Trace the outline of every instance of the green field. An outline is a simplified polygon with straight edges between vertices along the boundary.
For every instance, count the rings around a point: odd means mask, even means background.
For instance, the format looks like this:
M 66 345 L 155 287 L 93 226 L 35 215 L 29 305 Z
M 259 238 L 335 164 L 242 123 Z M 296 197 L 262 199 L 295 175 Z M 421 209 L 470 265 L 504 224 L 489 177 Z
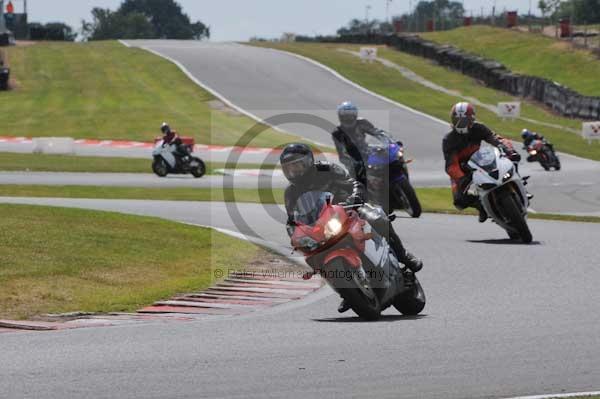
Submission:
M 12 47 L 5 50 L 15 89 L 0 93 L 0 112 L 2 116 L 0 136 L 28 136 L 32 137 L 61 136 L 81 138 L 117 139 L 150 141 L 160 133 L 159 129 L 162 122 L 167 120 L 181 135 L 194 136 L 198 143 L 235 145 L 256 122 L 229 109 L 223 109 L 212 95 L 198 87 L 173 64 L 141 49 L 127 48 L 115 41 L 86 43 L 56 43 L 46 42 L 33 45 Z M 298 139 L 268 129 L 250 142 L 251 146 L 272 147 Z
M 273 204 L 283 204 L 284 189 L 219 189 L 197 188 L 139 188 L 117 187 L 79 186 L 49 186 L 27 185 L 0 185 L 0 197 L 31 197 L 54 198 L 82 198 L 105 199 L 128 199 L 178 201 L 208 201 Z M 452 202 L 452 196 L 450 188 L 415 188 L 424 212 L 434 213 L 475 215 L 475 211 L 471 209 L 462 212 L 455 209 Z M 600 217 L 574 216 L 536 213 L 528 216 L 535 219 L 588 222 L 600 222 Z
M 213 282 L 213 269 L 243 269 L 248 263 L 265 256 L 266 252 L 247 242 L 231 238 L 215 231 L 152 218 L 74 209 L 16 205 L 0 205 L 2 228 L 0 232 L 0 318 L 19 319 L 45 314 L 78 311 L 92 312 L 133 311 L 160 299 L 167 298 L 176 293 L 204 289 Z
M 0 171 L 28 171 L 51 172 L 83 172 L 106 173 L 152 173 L 151 166 L 151 159 L 108 157 L 91 157 L 60 155 L 27 154 L 7 153 L 0 153 Z M 207 174 L 214 174 L 216 169 L 232 168 L 247 169 L 270 169 L 275 167 L 275 165 L 240 164 L 230 164 L 215 162 L 207 162 Z
M 275 48 L 296 53 L 313 59 L 336 70 L 347 78 L 372 91 L 413 108 L 447 121 L 451 105 L 464 98 L 441 93 L 406 78 L 398 71 L 378 63 L 364 63 L 356 56 L 338 51 L 341 47 L 356 51 L 361 46 L 344 44 L 286 43 L 252 43 L 261 46 Z M 511 98 L 500 92 L 483 87 L 473 80 L 458 73 L 436 65 L 422 58 L 413 56 L 394 50 L 380 47 L 381 51 L 380 56 L 410 69 L 431 81 L 447 88 L 457 90 L 463 95 L 476 97 L 487 103 L 493 103 Z M 501 135 L 519 140 L 521 130 L 526 127 L 543 134 L 561 151 L 600 161 L 600 143 L 594 142 L 590 145 L 577 134 L 558 128 L 550 128 L 532 123 L 525 123 L 519 120 L 511 121 L 501 119 L 495 113 L 479 107 L 477 111 L 479 119 L 487 124 Z M 580 127 L 580 122 L 556 116 L 541 108 L 530 103 L 524 103 L 523 116 L 546 122 L 550 122 L 573 128 Z M 442 127 L 437 133 L 440 143 L 447 130 Z M 401 132 L 393 132 L 401 135 Z
M 514 72 L 547 78 L 558 82 L 586 95 L 595 96 L 600 95 L 600 61 L 589 51 L 572 49 L 569 44 L 543 35 L 485 26 L 472 26 L 446 31 L 423 33 L 424 38 L 440 43 L 453 45 L 479 55 L 499 61 L 505 65 Z

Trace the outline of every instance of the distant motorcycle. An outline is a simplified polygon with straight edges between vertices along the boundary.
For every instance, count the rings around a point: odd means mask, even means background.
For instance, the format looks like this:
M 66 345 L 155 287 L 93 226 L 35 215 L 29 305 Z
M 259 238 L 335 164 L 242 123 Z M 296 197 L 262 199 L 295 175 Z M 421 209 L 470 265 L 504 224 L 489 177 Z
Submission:
M 526 243 L 531 243 L 532 235 L 527 223 L 527 216 L 529 204 L 529 198 L 525 187 L 528 177 L 523 178 L 519 175 L 516 165 L 496 148 L 485 145 L 472 155 L 467 165 L 473 171 L 472 182 L 468 190 L 479 196 L 482 205 L 487 213 L 497 225 L 505 229 L 511 239 L 519 239 Z
M 152 169 L 155 174 L 160 177 L 164 177 L 170 174 L 186 174 L 190 173 L 196 178 L 202 177 L 206 172 L 206 164 L 199 158 L 191 156 L 191 149 L 188 147 L 188 155 L 184 156 L 176 155 L 177 145 L 173 143 L 171 144 L 164 144 L 164 140 L 159 140 L 157 143 L 153 152 L 153 158 Z
M 305 193 L 298 199 L 294 209 L 294 230 L 291 240 L 293 248 L 303 253 L 308 264 L 314 270 L 305 276 L 308 278 L 319 273 L 329 285 L 345 299 L 355 313 L 364 319 L 373 320 L 379 318 L 382 311 L 390 306 L 393 306 L 404 315 L 415 315 L 421 312 L 425 306 L 426 300 L 424 291 L 415 275 L 402 269 L 385 238 L 379 235 L 365 220 L 361 219 L 355 209 L 361 205 L 345 206 L 341 204 L 332 204 L 333 195 L 327 192 L 313 191 Z
M 560 161 L 558 157 L 554 151 L 551 145 L 546 142 L 542 140 L 533 140 L 526 148 L 528 153 L 527 162 L 539 162 L 543 168 L 547 171 L 553 168 L 557 171 L 561 169 L 561 165 Z
M 412 218 L 418 218 L 422 212 L 422 207 L 415 191 L 410 182 L 408 168 L 408 163 L 413 162 L 404 158 L 404 145 L 400 142 L 392 142 L 390 139 L 389 143 L 385 143 L 374 145 L 369 145 L 369 155 L 367 163 L 366 180 L 366 184 L 369 194 L 369 200 L 378 203 L 389 213 L 395 210 L 405 210 Z M 385 195 L 388 198 L 380 198 Z

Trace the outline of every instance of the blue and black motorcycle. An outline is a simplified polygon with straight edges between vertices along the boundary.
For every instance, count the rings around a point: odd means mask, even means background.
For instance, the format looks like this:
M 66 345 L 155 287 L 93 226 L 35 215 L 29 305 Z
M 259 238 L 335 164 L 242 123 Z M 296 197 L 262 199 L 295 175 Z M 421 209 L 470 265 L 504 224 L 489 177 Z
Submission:
M 416 193 L 410 182 L 407 164 L 412 160 L 406 160 L 404 156 L 404 147 L 402 142 L 394 142 L 390 140 L 389 143 L 373 144 L 369 146 L 369 150 L 366 174 L 366 185 L 370 202 L 376 203 L 384 208 L 387 213 L 391 213 L 395 210 L 403 210 L 409 214 L 412 218 L 418 218 L 422 212 L 422 208 Z

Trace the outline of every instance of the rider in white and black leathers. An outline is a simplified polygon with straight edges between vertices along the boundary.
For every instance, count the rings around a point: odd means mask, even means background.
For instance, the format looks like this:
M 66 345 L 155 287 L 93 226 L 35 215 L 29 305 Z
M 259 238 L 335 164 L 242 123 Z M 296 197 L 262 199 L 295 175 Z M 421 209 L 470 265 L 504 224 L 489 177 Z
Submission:
M 311 191 L 331 192 L 334 196 L 334 202 L 345 202 L 351 204 L 360 204 L 364 202 L 364 186 L 348 174 L 344 169 L 337 165 L 324 162 L 315 163 L 313 154 L 310 148 L 304 144 L 288 144 L 282 153 L 280 159 L 284 174 L 290 183 L 285 192 L 285 205 L 288 216 L 288 235 L 292 235 L 295 227 L 293 215 L 293 211 L 298 198 L 304 193 Z M 386 238 L 399 261 L 414 273 L 421 270 L 423 262 L 410 253 L 404 248 L 400 239 L 394 230 L 386 213 L 379 207 L 365 204 L 358 209 L 360 217 L 369 222 L 373 229 Z M 337 311 L 344 312 L 350 308 L 343 301 Z
M 358 108 L 350 102 L 346 101 L 339 106 L 337 110 L 340 124 L 332 134 L 332 137 L 337 150 L 340 162 L 344 165 L 350 174 L 361 182 L 365 182 L 366 178 L 366 172 L 365 168 L 368 151 L 367 136 L 372 136 L 379 139 L 386 140 L 387 136 L 384 131 L 375 127 L 372 123 L 365 119 L 358 117 Z

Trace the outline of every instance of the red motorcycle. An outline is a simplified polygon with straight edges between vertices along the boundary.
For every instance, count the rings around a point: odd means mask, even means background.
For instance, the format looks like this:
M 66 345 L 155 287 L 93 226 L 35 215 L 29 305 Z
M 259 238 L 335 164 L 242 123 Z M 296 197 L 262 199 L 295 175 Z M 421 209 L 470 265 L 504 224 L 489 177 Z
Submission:
M 377 233 L 365 220 L 361 219 L 356 209 L 362 205 L 332 204 L 333 194 L 326 192 L 311 191 L 303 194 L 297 201 L 294 211 L 295 228 L 291 238 L 293 248 L 302 252 L 308 265 L 314 270 L 304 278 L 309 278 L 316 274 L 321 275 L 336 292 L 345 299 L 355 313 L 365 320 L 375 320 L 380 317 L 382 311 L 392 305 L 404 315 L 417 315 L 424 309 L 426 301 L 425 294 L 415 275 L 402 269 L 385 238 Z
M 552 166 L 556 171 L 560 170 L 561 166 L 560 161 L 558 157 L 555 153 L 553 149 L 549 144 L 542 140 L 533 140 L 526 148 L 528 155 L 527 162 L 534 162 L 538 161 L 547 172 Z

